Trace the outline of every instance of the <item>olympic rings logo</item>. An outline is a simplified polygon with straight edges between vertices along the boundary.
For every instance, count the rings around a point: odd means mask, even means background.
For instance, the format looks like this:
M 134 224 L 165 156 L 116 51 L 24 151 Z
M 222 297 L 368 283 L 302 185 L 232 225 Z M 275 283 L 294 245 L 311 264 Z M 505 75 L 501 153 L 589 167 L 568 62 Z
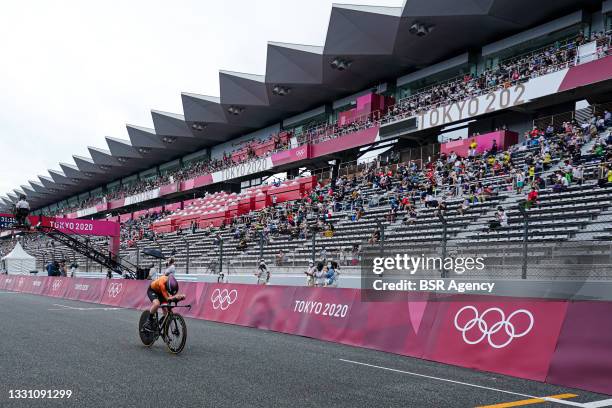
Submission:
M 216 309 L 227 310 L 231 304 L 233 304 L 236 300 L 238 295 L 237 290 L 234 289 L 230 291 L 226 289 L 221 290 L 217 288 L 213 292 L 210 299 L 212 303 L 213 309 L 218 310 Z
M 522 337 L 526 335 L 532 330 L 534 323 L 534 315 L 529 311 L 524 309 L 520 309 L 513 312 L 506 318 L 505 313 L 499 308 L 495 307 L 487 309 L 480 316 L 477 309 L 473 306 L 465 306 L 459 310 L 455 316 L 454 321 L 455 328 L 462 333 L 463 341 L 471 346 L 479 343 L 486 339 L 490 346 L 497 349 L 503 348 L 509 345 L 514 339 Z M 520 315 L 525 315 L 529 321 L 528 327 L 521 332 L 517 332 L 516 326 L 512 323 L 512 319 Z M 489 327 L 489 323 L 485 320 L 485 316 L 492 313 L 497 313 L 499 320 Z M 493 336 L 501 331 L 503 328 L 508 339 L 500 343 L 499 340 L 494 340 Z M 479 337 L 473 340 L 468 338 L 468 333 L 472 328 L 476 328 L 480 333 Z M 460 316 L 465 316 L 467 312 L 469 314 L 473 313 L 473 317 L 460 327 L 459 320 Z
M 55 280 L 52 285 L 52 289 L 53 291 L 57 291 L 61 286 L 62 285 L 62 281 L 60 280 Z
M 108 292 L 107 290 L 109 297 L 117 298 L 116 297 L 121 293 L 122 289 L 122 283 L 112 283 L 109 285 Z
M 303 157 L 306 155 L 306 149 L 304 148 L 297 150 L 295 153 L 298 158 L 302 158 Z

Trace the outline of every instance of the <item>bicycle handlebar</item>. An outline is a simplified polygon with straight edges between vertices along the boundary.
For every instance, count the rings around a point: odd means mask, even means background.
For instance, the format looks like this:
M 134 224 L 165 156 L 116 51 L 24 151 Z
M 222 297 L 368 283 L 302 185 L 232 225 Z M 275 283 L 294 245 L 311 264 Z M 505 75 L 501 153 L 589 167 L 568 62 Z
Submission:
M 163 308 L 173 309 L 174 308 L 187 308 L 191 309 L 192 305 L 191 304 L 185 305 L 178 305 L 177 302 L 172 302 L 165 304 L 161 304 L 160 307 Z M 174 303 L 174 305 L 173 305 L 170 303 Z

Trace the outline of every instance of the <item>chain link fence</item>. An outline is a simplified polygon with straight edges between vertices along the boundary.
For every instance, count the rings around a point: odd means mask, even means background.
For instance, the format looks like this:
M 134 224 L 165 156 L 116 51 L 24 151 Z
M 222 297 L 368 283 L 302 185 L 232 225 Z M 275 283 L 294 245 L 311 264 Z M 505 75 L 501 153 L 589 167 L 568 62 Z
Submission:
M 365 245 L 362 250 L 362 267 L 368 270 L 373 267 L 374 258 L 403 258 L 405 253 L 409 259 L 417 259 L 418 267 L 411 263 L 409 269 L 391 271 L 399 275 L 421 278 L 488 279 L 529 280 L 612 281 L 612 211 L 606 207 L 594 213 L 575 214 L 564 218 L 533 216 L 532 210 L 511 212 L 507 225 L 500 225 L 486 220 L 465 233 L 450 232 L 449 224 L 441 216 L 441 236 L 438 240 L 408 243 L 412 240 L 407 236 L 404 242 L 396 240 L 385 241 L 385 235 L 381 230 L 381 241 L 373 245 Z

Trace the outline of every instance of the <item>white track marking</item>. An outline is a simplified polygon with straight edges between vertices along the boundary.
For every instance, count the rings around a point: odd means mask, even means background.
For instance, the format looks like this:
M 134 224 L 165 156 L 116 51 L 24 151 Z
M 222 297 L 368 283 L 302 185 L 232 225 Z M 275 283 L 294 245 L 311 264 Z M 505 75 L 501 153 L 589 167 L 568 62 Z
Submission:
M 591 406 L 579 403 L 568 401 L 547 397 L 541 397 L 494 388 L 470 383 L 422 374 L 387 367 L 379 366 L 361 362 L 343 359 L 338 360 L 348 363 L 370 367 L 419 377 L 466 386 L 476 388 L 507 394 L 534 399 L 534 398 L 565 405 L 587 408 L 596 408 L 605 406 L 595 405 Z
M 582 404 L 584 408 L 593 408 L 608 407 L 612 406 L 612 399 L 605 399 L 607 400 L 596 401 Z
M 59 308 L 52 308 L 47 310 L 75 310 L 79 311 L 100 310 L 109 311 L 112 310 L 121 310 L 121 308 L 113 307 L 92 307 L 88 308 L 82 307 L 74 307 L 66 305 L 58 304 L 53 304 L 53 306 L 61 307 Z

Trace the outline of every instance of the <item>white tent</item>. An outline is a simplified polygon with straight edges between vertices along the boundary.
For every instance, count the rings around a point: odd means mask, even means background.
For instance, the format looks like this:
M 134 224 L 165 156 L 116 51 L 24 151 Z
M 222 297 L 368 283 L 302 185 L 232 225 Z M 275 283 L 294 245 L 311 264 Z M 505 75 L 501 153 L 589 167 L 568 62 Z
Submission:
M 28 274 L 32 271 L 36 270 L 36 264 L 35 257 L 31 256 L 24 250 L 19 242 L 18 242 L 12 251 L 1 259 L 5 270 L 10 274 Z

